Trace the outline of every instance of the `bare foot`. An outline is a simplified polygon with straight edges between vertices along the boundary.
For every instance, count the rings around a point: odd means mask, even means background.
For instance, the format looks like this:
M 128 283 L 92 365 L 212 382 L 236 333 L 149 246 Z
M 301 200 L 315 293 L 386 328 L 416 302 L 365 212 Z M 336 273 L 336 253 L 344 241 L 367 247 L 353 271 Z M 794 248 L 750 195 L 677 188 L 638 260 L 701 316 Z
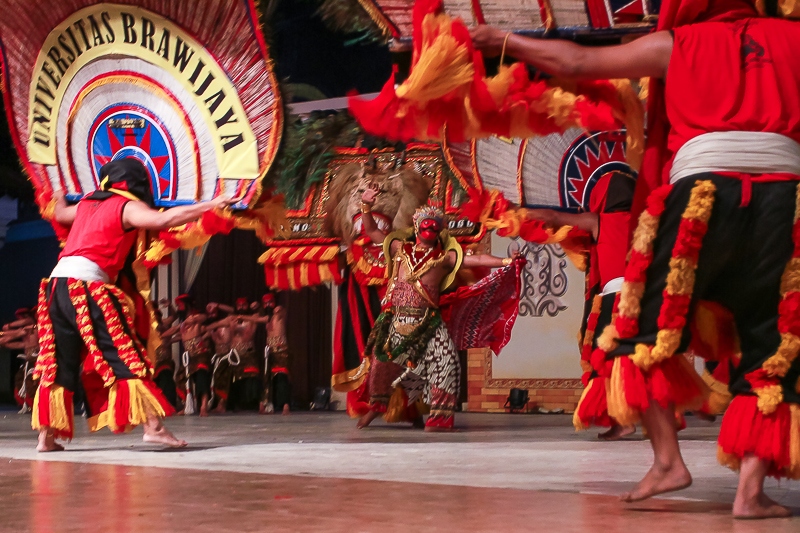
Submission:
M 373 411 L 371 410 L 361 417 L 356 425 L 357 429 L 364 429 L 381 414 L 377 411 Z
M 212 414 L 224 414 L 226 411 L 226 404 L 224 400 L 220 400 L 220 401 L 216 407 L 212 410 L 211 411 Z
M 636 429 L 635 425 L 622 425 L 616 424 L 609 429 L 605 432 L 598 434 L 598 438 L 602 440 L 611 441 L 616 441 L 621 439 L 623 437 L 635 433 Z
M 460 430 L 456 428 L 452 427 L 432 426 L 428 426 L 426 425 L 424 429 L 425 432 L 448 432 L 450 433 L 455 432 L 459 432 Z
M 209 415 L 209 396 L 207 395 L 203 395 L 201 401 L 199 417 L 208 417 Z
M 754 498 L 747 499 L 738 495 L 738 492 L 733 507 L 733 516 L 737 519 L 751 519 L 782 518 L 791 517 L 793 513 L 791 509 L 779 504 L 762 492 Z
M 665 468 L 661 466 L 654 464 L 645 476 L 636 486 L 633 490 L 620 496 L 620 500 L 624 502 L 633 502 L 643 500 L 659 494 L 680 490 L 689 487 L 692 483 L 692 478 L 687 468 L 682 462 L 671 467 Z
M 289 404 L 284 404 L 283 410 L 282 411 L 282 415 L 290 415 L 290 409 Z
M 171 416 L 185 416 L 185 410 L 181 410 L 176 412 Z
M 151 430 L 147 428 L 143 436 L 143 441 L 148 443 L 163 444 L 175 448 L 179 448 L 186 447 L 188 443 L 185 441 L 177 439 L 168 429 L 161 424 L 160 428 Z
M 63 451 L 65 447 L 55 442 L 55 439 L 52 433 L 48 433 L 43 431 L 44 432 L 40 432 L 38 443 L 36 448 L 38 452 L 45 453 L 43 452 Z

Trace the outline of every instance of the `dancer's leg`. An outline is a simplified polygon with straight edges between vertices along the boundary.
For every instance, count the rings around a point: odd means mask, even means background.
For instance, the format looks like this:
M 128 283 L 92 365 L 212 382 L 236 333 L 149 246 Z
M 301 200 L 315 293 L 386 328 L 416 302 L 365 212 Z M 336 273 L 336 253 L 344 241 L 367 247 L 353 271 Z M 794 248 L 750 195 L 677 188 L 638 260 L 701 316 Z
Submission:
M 793 513 L 790 509 L 779 504 L 765 495 L 763 488 L 764 481 L 769 469 L 770 463 L 751 454 L 747 454 L 741 461 L 740 477 L 733 509 L 734 518 L 749 519 L 790 517 Z
M 645 476 L 636 486 L 633 490 L 620 496 L 622 501 L 630 502 L 642 500 L 658 494 L 684 489 L 692 484 L 692 478 L 682 458 L 678 442 L 674 405 L 666 409 L 653 402 L 642 415 L 643 423 L 649 435 L 654 455 L 653 465 Z

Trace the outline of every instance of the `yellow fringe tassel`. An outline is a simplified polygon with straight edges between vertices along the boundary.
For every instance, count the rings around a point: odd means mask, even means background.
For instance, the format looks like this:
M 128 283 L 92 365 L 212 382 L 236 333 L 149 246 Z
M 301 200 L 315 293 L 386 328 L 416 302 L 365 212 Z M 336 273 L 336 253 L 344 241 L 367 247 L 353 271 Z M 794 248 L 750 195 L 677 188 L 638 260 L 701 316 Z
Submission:
M 164 409 L 153 393 L 138 379 L 118 380 L 110 387 L 107 410 L 89 419 L 89 428 L 92 432 L 97 431 L 107 426 L 114 432 L 121 430 L 125 433 L 146 422 L 149 416 L 155 416 L 161 418 L 166 416 Z M 116 410 L 118 402 L 119 387 L 128 387 L 130 407 L 127 416 L 128 424 L 123 427 L 116 426 L 117 414 Z
M 611 376 L 607 383 L 607 389 L 606 393 L 607 397 L 608 411 L 609 415 L 622 425 L 631 425 L 639 423 L 641 418 L 639 411 L 633 408 L 628 404 L 624 394 L 625 389 L 621 369 L 621 356 L 614 359 Z
M 386 422 L 393 423 L 404 421 L 404 412 L 403 389 L 398 386 L 394 390 L 389 402 L 387 409 L 383 417 Z
M 589 429 L 589 426 L 583 423 L 580 419 L 578 414 L 581 406 L 585 399 L 588 393 L 593 386 L 596 379 L 604 379 L 602 378 L 597 378 L 590 380 L 587 386 L 584 390 L 573 414 L 573 425 L 576 431 L 581 431 Z
M 711 391 L 708 400 L 708 414 L 717 415 L 722 414 L 727 408 L 733 398 L 728 389 L 727 385 L 716 379 L 705 369 L 701 377 Z
M 447 16 L 431 14 L 425 16 L 422 25 L 423 40 L 431 43 L 427 46 L 423 45 L 421 56 L 417 58 L 413 69 L 408 79 L 396 91 L 398 97 L 408 99 L 421 104 L 433 99 L 441 98 L 452 91 L 471 82 L 474 75 L 474 67 L 466 46 L 459 44 L 452 35 L 452 20 Z
M 57 431 L 67 432 L 71 432 L 70 420 L 64 395 L 65 390 L 61 385 L 55 384 L 48 386 L 50 400 L 49 404 L 50 424 L 50 428 Z M 39 388 L 36 393 L 33 406 L 31 425 L 33 430 L 39 430 L 43 427 L 39 425 L 40 395 L 43 388 Z

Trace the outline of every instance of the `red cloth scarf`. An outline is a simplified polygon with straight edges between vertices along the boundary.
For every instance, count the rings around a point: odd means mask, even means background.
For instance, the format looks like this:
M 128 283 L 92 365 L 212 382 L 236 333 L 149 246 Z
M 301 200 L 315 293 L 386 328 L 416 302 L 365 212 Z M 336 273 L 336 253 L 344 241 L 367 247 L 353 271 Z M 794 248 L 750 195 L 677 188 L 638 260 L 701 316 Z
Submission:
M 442 296 L 440 303 L 443 318 L 456 348 L 460 350 L 490 347 L 495 354 L 499 354 L 503 347 L 509 342 L 512 329 L 518 313 L 521 283 L 520 274 L 526 262 L 523 258 L 512 264 L 497 270 L 474 285 L 460 288 L 454 292 Z

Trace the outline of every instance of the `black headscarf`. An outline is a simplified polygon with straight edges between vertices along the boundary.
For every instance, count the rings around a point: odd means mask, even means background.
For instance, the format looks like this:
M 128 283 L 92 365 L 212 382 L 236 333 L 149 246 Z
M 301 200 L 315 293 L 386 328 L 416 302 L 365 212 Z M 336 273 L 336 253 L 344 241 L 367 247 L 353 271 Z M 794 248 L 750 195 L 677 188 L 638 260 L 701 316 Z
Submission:
M 155 207 L 149 174 L 146 168 L 139 160 L 132 158 L 124 158 L 104 164 L 100 170 L 100 189 L 88 195 L 86 199 L 101 201 L 111 198 L 114 194 L 110 190 L 126 191 L 148 204 L 151 208 Z

